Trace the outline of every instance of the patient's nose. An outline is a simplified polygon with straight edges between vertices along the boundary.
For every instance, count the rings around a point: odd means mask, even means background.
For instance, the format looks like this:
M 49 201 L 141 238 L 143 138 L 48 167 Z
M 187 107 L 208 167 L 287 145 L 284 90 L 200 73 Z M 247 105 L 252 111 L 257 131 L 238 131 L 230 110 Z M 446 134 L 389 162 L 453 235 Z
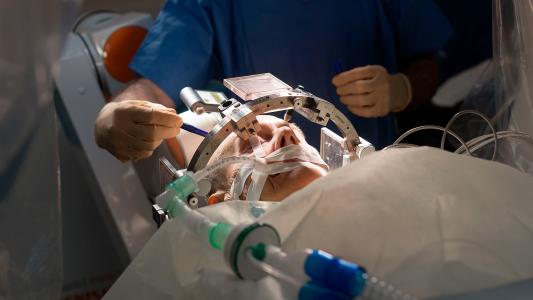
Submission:
M 298 144 L 299 142 L 293 131 L 290 127 L 282 126 L 284 127 L 277 128 L 273 135 L 273 151 L 275 151 L 281 148 L 289 145 Z

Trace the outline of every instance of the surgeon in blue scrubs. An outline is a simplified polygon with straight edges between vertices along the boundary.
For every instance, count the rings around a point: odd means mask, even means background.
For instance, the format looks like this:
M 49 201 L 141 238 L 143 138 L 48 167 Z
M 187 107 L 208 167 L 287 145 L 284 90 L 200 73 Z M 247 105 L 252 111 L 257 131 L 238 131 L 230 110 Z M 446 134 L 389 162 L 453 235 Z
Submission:
M 123 161 L 139 159 L 150 155 L 162 140 L 175 134 L 181 124 L 165 106 L 180 111 L 185 109 L 177 94 L 185 85 L 202 89 L 210 80 L 269 72 L 292 86 L 302 85 L 310 92 L 333 103 L 349 117 L 361 136 L 380 148 L 392 143 L 396 133 L 394 113 L 413 107 L 431 98 L 438 85 L 438 68 L 435 55 L 451 35 L 452 31 L 446 19 L 431 0 L 168 0 L 130 65 L 140 77 L 102 109 L 96 123 L 96 142 Z M 312 144 L 318 145 L 319 135 L 314 124 L 297 121 Z M 343 73 L 334 68 L 336 61 L 342 63 Z M 146 104 L 139 100 L 162 104 Z

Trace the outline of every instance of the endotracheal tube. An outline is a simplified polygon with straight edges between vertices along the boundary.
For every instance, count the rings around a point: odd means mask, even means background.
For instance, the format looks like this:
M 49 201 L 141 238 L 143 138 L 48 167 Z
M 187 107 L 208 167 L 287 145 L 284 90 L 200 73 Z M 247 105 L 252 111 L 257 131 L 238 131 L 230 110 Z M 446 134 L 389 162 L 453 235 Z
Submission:
M 247 260 L 230 259 L 236 263 L 242 263 L 258 270 L 265 276 L 271 276 L 291 287 L 293 297 L 301 300 L 316 299 L 400 299 L 405 300 L 414 298 L 375 278 L 369 276 L 364 268 L 355 264 L 331 255 L 323 251 L 307 249 L 286 253 L 278 247 L 260 242 L 255 242 L 244 249 L 247 256 Z M 235 242 L 230 236 L 245 236 L 239 233 L 251 234 L 250 230 L 258 226 L 236 226 L 223 222 L 213 222 L 203 214 L 188 207 L 184 200 L 197 189 L 197 182 L 218 169 L 234 163 L 247 164 L 252 164 L 254 168 L 261 169 L 267 167 L 261 159 L 250 157 L 230 157 L 221 160 L 196 173 L 188 173 L 169 184 L 163 193 L 157 197 L 156 202 L 162 203 L 170 216 L 181 221 L 189 231 L 199 236 L 208 243 L 211 248 L 218 250 L 223 250 L 230 239 L 227 249 L 231 249 Z M 230 251 L 232 258 L 239 254 L 234 251 Z M 237 274 L 240 278 L 251 279 L 244 276 Z M 243 241 L 237 238 L 238 243 Z

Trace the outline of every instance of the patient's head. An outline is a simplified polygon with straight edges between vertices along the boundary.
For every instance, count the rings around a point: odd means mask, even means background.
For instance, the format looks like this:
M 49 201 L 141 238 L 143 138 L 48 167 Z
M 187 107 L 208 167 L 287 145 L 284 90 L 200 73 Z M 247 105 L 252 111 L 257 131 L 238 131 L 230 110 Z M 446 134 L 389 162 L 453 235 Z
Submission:
M 315 164 L 307 164 L 291 171 L 279 174 L 275 174 L 268 176 L 261 194 L 261 200 L 270 201 L 279 201 L 296 191 L 304 187 L 316 179 L 327 174 L 327 166 Z M 261 115 L 256 118 L 261 126 L 261 131 L 257 133 L 266 156 L 283 147 L 295 144 L 305 145 L 305 151 L 317 151 L 307 144 L 303 132 L 294 124 L 286 122 L 276 117 L 267 115 Z M 239 165 L 232 165 L 227 168 L 221 170 L 213 174 L 211 178 L 213 184 L 209 201 L 210 203 L 214 203 L 230 199 L 229 191 L 239 169 Z M 211 158 L 210 161 L 214 161 L 220 158 L 231 156 L 248 155 L 254 152 L 249 142 L 239 138 L 233 133 L 225 139 Z M 247 179 L 242 195 L 245 195 L 251 179 Z

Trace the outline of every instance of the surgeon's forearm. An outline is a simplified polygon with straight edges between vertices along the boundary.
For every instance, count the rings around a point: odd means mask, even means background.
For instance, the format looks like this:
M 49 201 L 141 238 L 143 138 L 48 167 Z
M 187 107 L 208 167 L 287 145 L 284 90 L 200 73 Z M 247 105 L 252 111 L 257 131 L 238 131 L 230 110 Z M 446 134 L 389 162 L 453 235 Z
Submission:
M 175 104 L 169 96 L 156 85 L 151 81 L 145 78 L 141 78 L 133 82 L 120 93 L 112 100 L 116 102 L 126 100 L 144 100 L 159 103 L 171 108 L 175 108 Z
M 440 79 L 439 78 L 439 74 L 438 61 L 434 55 L 428 55 L 426 56 L 420 57 L 410 63 L 402 71 L 409 79 L 411 84 L 412 100 L 406 110 L 416 108 L 428 102 L 434 95 L 438 87 Z

